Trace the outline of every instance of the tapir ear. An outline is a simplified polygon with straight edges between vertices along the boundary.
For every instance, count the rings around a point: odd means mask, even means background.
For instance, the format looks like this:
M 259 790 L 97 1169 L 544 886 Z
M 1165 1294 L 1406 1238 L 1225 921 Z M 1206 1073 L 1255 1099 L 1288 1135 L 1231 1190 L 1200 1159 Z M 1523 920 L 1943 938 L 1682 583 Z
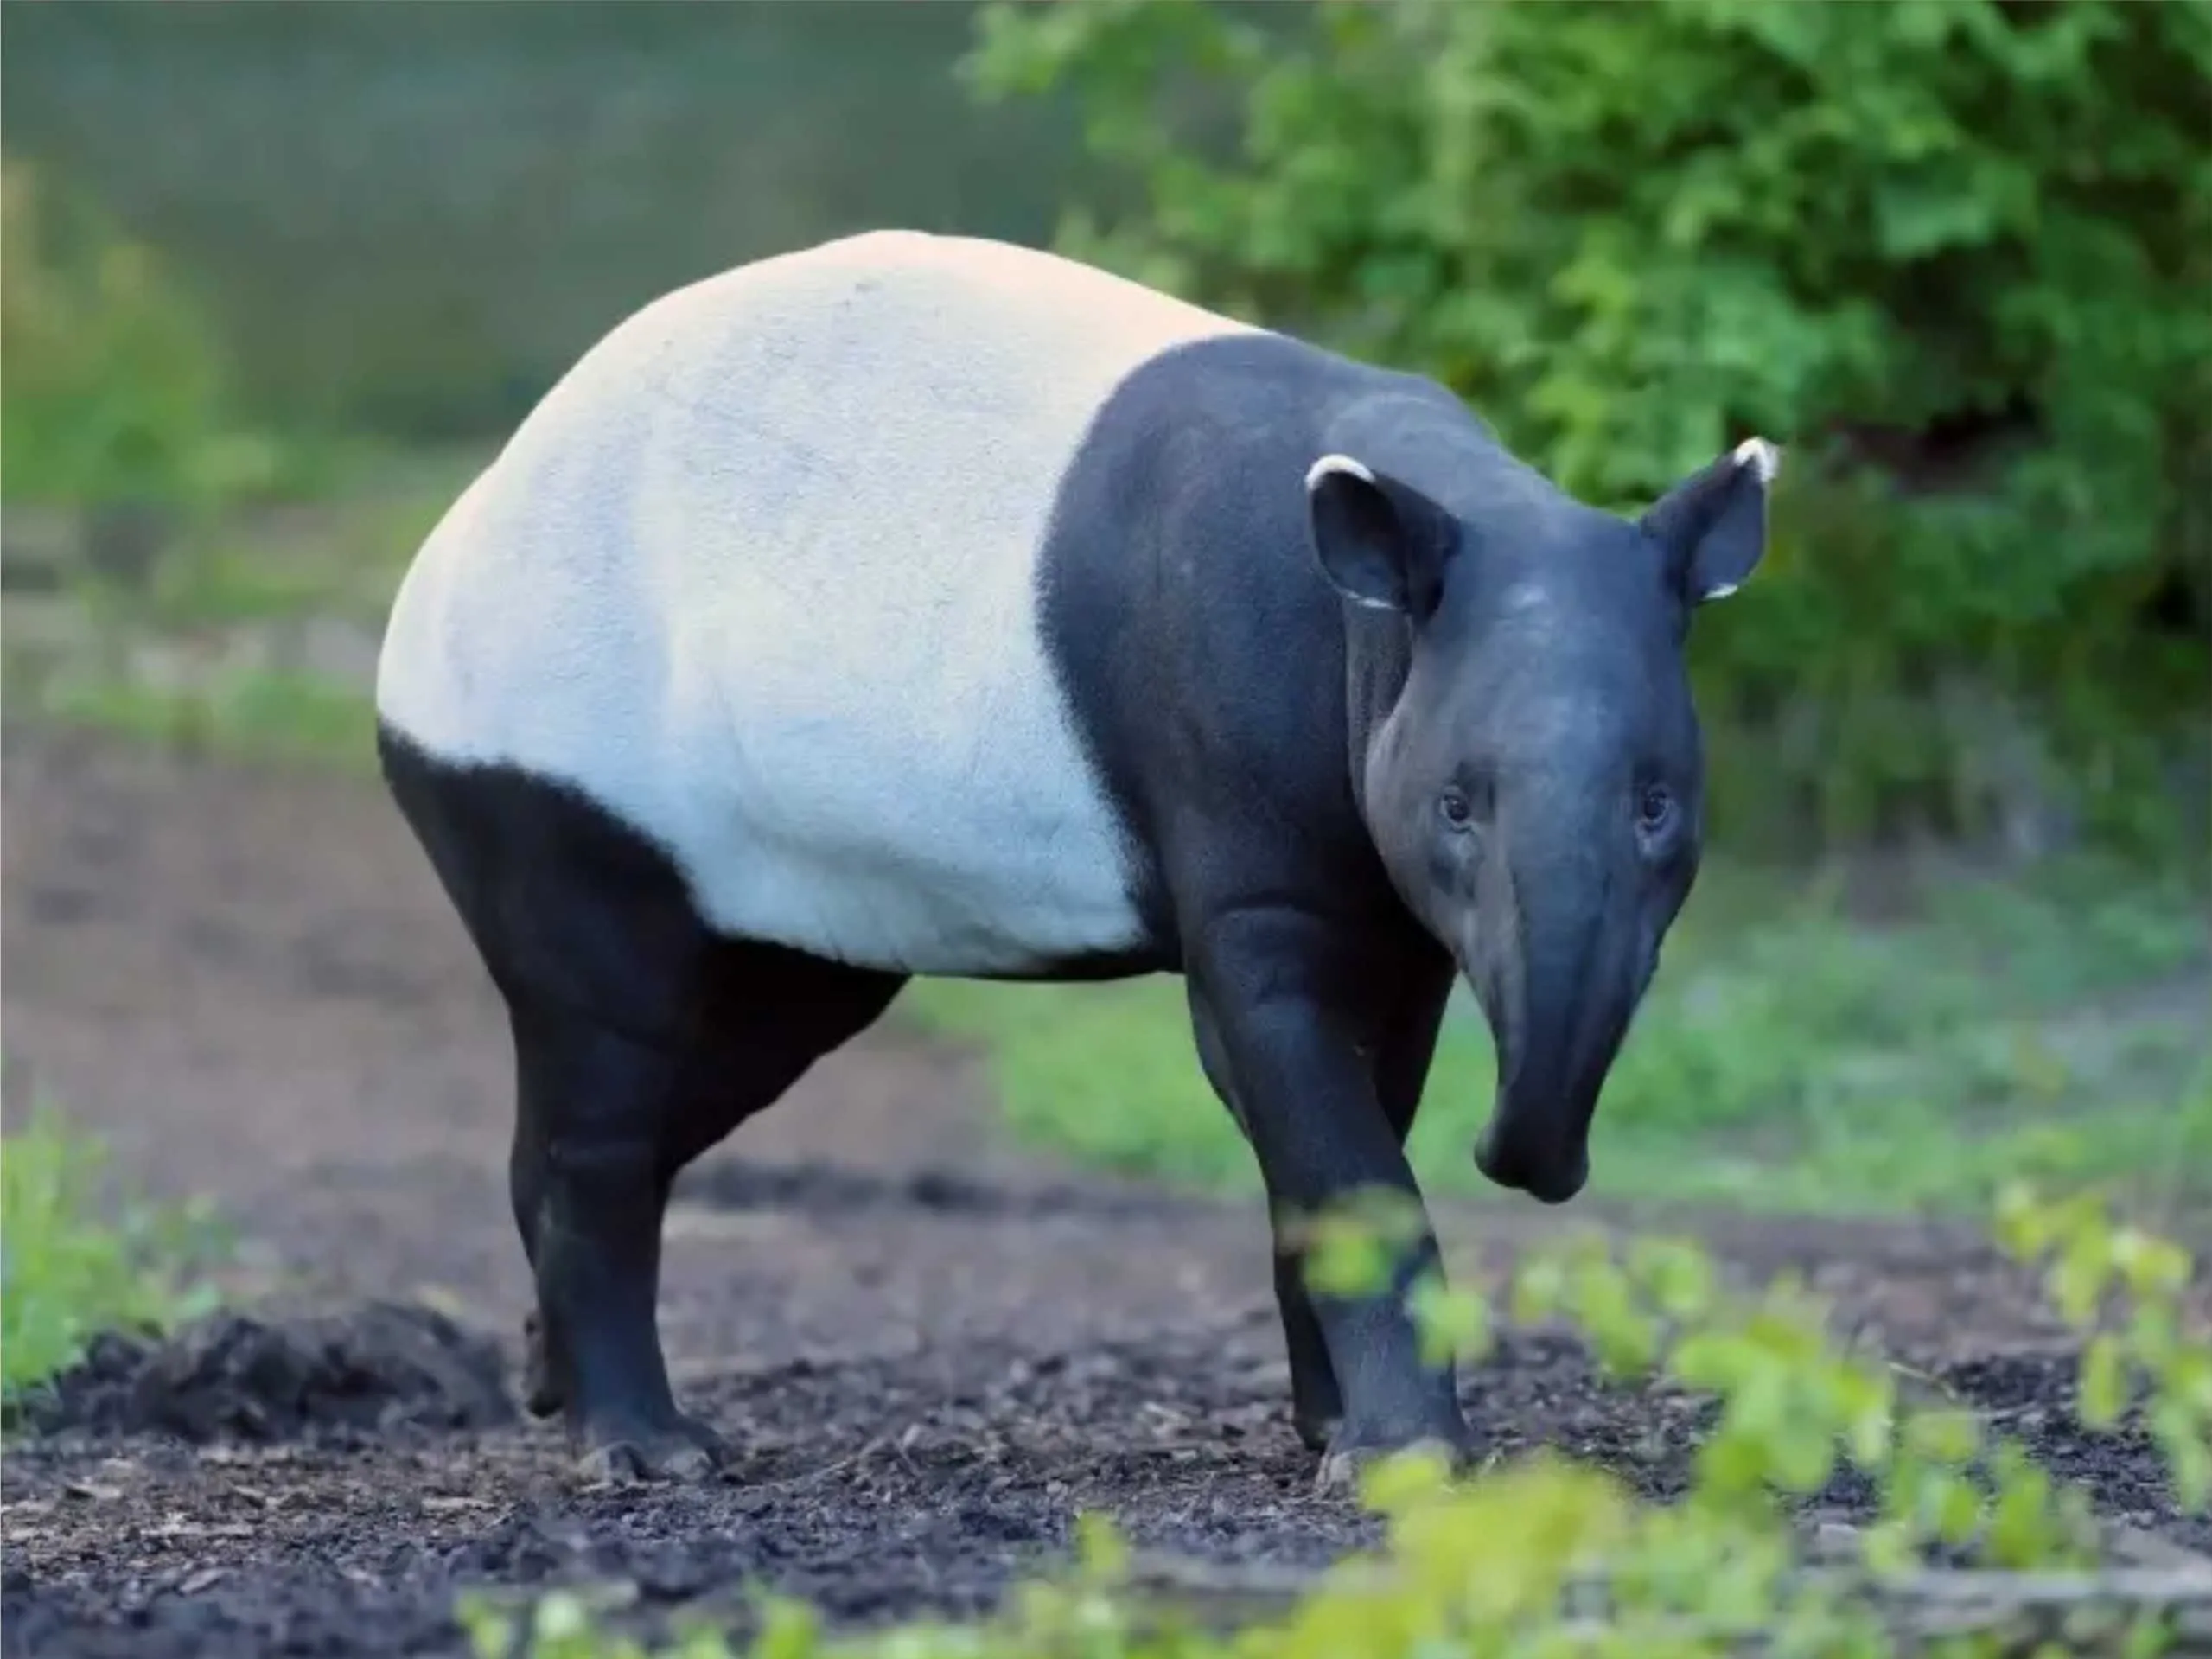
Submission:
M 1768 494 L 1780 468 L 1780 450 L 1765 439 L 1754 437 L 1678 485 L 1643 514 L 1641 526 L 1662 546 L 1689 602 L 1698 604 L 1724 598 L 1735 592 L 1755 570 L 1765 549 Z
M 1370 609 L 1396 610 L 1422 621 L 1433 610 L 1441 590 L 1445 564 L 1458 543 L 1458 524 L 1444 507 L 1418 490 L 1379 473 L 1348 456 L 1331 453 L 1316 461 L 1306 475 L 1313 545 L 1321 567 L 1331 584 L 1350 601 Z

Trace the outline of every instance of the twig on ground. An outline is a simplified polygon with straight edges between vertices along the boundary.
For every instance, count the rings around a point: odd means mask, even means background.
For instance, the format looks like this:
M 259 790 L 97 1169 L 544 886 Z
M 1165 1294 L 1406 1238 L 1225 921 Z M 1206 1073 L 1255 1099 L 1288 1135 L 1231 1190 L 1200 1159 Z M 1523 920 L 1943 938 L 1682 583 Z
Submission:
M 894 1437 L 888 1433 L 875 1437 L 851 1453 L 820 1466 L 771 1481 L 748 1484 L 745 1490 L 748 1495 L 784 1491 L 824 1479 L 857 1465 L 887 1447 L 894 1447 Z

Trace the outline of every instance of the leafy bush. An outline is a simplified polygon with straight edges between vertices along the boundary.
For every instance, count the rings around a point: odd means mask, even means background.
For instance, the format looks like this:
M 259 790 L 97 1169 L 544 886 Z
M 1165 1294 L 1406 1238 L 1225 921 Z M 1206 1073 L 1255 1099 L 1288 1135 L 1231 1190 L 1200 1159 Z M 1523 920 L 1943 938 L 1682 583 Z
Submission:
M 1068 250 L 1237 313 L 1446 380 L 1571 490 L 1619 507 L 1640 503 L 1751 431 L 1792 443 L 1768 569 L 1701 630 L 1697 655 L 1708 718 L 1767 739 L 1716 745 L 1718 806 L 1739 821 L 1843 834 L 1922 825 L 1960 833 L 2040 824 L 2066 773 L 2074 807 L 2109 830 L 2133 833 L 2159 731 L 2204 705 L 2212 603 L 2212 163 L 2202 92 L 2212 68 L 2212 8 L 2077 0 L 1934 0 L 1884 8 L 1724 0 L 1487 5 L 1439 0 L 1252 9 L 1178 0 L 989 7 L 971 69 L 988 95 L 1070 93 L 1087 114 L 1089 148 L 1142 201 L 1112 225 L 1074 212 L 1061 238 Z
M 1382 1547 L 1297 1584 L 1139 1569 L 1107 1523 L 1087 1517 L 1077 1571 L 1060 1582 L 1029 1586 L 998 1621 L 982 1626 L 924 1625 L 833 1641 L 803 1605 L 771 1599 L 752 1653 L 761 1659 L 1003 1659 L 1056 1653 L 1089 1659 L 1226 1659 L 1228 1655 L 1455 1659 L 1460 1656 L 1713 1655 L 1747 1650 L 1837 1656 L 1945 1652 L 2166 1651 L 2164 1611 L 2183 1600 L 2199 1619 L 2212 1611 L 2212 1574 L 2132 1586 L 2087 1578 L 2104 1547 L 2083 1494 L 2056 1481 L 2020 1448 L 1944 1401 L 1912 1399 L 1898 1370 L 1837 1345 L 1809 1299 L 1786 1280 L 1750 1295 L 1730 1292 L 1703 1251 L 1681 1241 L 1641 1240 L 1618 1254 L 1593 1238 L 1529 1255 L 1514 1275 L 1514 1313 L 1578 1328 L 1616 1375 L 1658 1375 L 1718 1405 L 1690 1492 L 1673 1506 L 1648 1505 L 1605 1473 L 1547 1453 L 1460 1480 L 1415 1453 L 1371 1466 L 1361 1498 L 1386 1521 Z M 2137 1417 L 2166 1452 L 2180 1505 L 2202 1513 L 2212 1491 L 2212 1347 L 2185 1336 L 2180 1309 L 2193 1264 L 2173 1243 L 2114 1222 L 2094 1198 L 2048 1202 L 2016 1188 L 1998 1205 L 1998 1238 L 2021 1261 L 2040 1266 L 2054 1302 L 2087 1341 L 2078 1409 L 2092 1428 Z M 534 1659 L 640 1659 L 647 1647 L 608 1632 L 584 1596 L 568 1591 L 539 1599 L 525 1616 L 478 1599 L 461 1610 L 478 1653 Z M 1317 1286 L 1340 1291 L 1383 1281 L 1399 1219 L 1387 1205 L 1356 1204 L 1314 1222 L 1307 1262 Z M 1877 1484 L 1883 1518 L 1858 1537 L 1856 1561 L 1815 1563 L 1790 1522 L 1789 1507 L 1848 1465 Z M 1490 1313 L 1477 1298 L 1428 1280 L 1412 1291 L 1424 1330 L 1440 1344 L 1472 1355 L 1486 1343 Z M 686 1659 L 724 1659 L 736 1649 L 704 1626 L 664 1652 Z M 1957 1596 L 1921 1564 L 1946 1557 L 1983 1571 Z M 1241 1617 L 1200 1619 L 1191 1604 L 1225 1588 Z
M 42 1111 L 8 1138 L 0 1154 L 0 1388 L 9 1400 L 78 1360 L 89 1339 L 105 1330 L 161 1328 L 205 1310 L 211 1292 L 183 1280 L 184 1267 L 211 1244 L 209 1219 L 199 1209 L 110 1204 L 105 1146 Z

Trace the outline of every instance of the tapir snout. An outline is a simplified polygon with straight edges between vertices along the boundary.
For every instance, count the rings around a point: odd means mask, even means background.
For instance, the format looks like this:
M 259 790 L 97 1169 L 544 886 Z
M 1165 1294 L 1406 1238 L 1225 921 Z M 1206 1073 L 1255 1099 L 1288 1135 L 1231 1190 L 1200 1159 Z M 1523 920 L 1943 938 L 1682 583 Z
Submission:
M 1501 911 L 1478 922 L 1476 944 L 1461 958 L 1493 1033 L 1498 1081 L 1492 1116 L 1473 1150 L 1476 1165 L 1490 1181 L 1556 1205 L 1578 1195 L 1590 1175 L 1589 1140 L 1601 1093 L 1655 967 L 1654 898 L 1648 884 L 1635 877 L 1636 853 L 1628 837 L 1593 835 L 1586 826 L 1572 836 L 1562 827 L 1500 858 L 1509 879 L 1487 887 Z

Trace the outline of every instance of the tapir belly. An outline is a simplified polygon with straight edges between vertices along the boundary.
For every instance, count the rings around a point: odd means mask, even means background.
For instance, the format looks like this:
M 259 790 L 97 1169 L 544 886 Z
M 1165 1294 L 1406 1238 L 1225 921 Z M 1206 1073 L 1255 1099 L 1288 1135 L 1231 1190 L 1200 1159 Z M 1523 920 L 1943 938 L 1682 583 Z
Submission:
M 1038 295 L 1041 266 L 980 282 L 934 239 L 857 273 L 831 265 L 812 295 L 745 277 L 647 309 L 572 370 L 428 541 L 395 603 L 379 674 L 379 713 L 435 759 L 503 765 L 571 785 L 659 845 L 682 871 L 704 917 L 718 930 L 883 969 L 921 973 L 1019 975 L 1145 950 L 1125 829 L 1085 748 L 1040 632 L 1038 582 L 1057 490 L 1095 411 L 1127 370 L 1169 344 L 1233 326 L 1132 289 Z

